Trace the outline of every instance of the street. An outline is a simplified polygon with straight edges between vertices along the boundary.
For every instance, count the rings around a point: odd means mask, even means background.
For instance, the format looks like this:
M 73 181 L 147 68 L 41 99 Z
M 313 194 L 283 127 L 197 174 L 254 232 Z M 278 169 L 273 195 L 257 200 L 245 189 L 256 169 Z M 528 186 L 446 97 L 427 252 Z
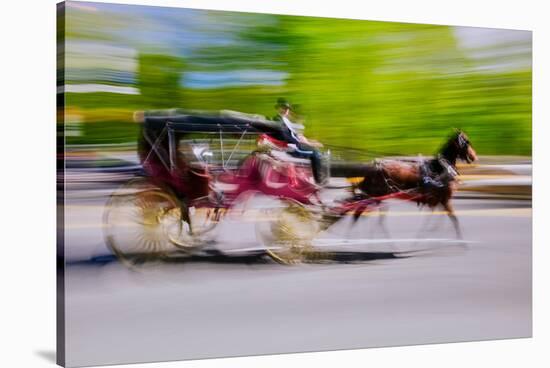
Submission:
M 332 261 L 283 266 L 266 259 L 239 257 L 195 257 L 181 262 L 149 264 L 137 270 L 129 270 L 110 257 L 102 239 L 101 216 L 104 197 L 81 198 L 69 196 L 66 205 L 66 260 L 66 328 L 68 365 L 119 363 L 343 349 L 491 339 L 531 336 L 531 201 L 457 199 L 455 205 L 464 233 L 465 243 L 456 243 L 450 222 L 444 213 L 421 211 L 409 203 L 391 203 L 388 211 L 387 226 L 395 243 L 375 242 L 382 237 L 376 218 L 361 218 L 354 228 L 347 218 L 322 237 L 326 239 L 349 239 L 368 238 L 371 242 L 330 249 L 333 253 Z M 234 249 L 255 245 L 253 223 L 236 218 L 220 223 L 217 248 Z M 420 247 L 411 240 L 429 217 L 432 224 L 420 236 L 432 251 L 415 253 L 400 253 Z

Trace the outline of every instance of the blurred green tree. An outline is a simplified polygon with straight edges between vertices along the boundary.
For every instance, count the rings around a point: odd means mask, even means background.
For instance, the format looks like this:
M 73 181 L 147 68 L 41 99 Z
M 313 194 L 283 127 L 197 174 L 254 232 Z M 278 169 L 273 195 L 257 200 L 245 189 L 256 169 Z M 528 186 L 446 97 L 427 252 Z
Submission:
M 184 63 L 182 59 L 174 56 L 158 54 L 153 54 L 141 53 L 138 57 L 137 85 L 140 91 L 142 100 L 145 108 L 168 108 L 181 105 L 181 89 L 180 82 L 182 73 L 184 69 Z
M 350 147 L 377 157 L 388 153 L 432 155 L 453 127 L 466 129 L 480 154 L 531 155 L 531 57 L 528 37 L 518 40 L 513 36 L 505 44 L 480 45 L 474 50 L 462 44 L 455 27 L 431 25 L 211 11 L 200 12 L 200 21 L 192 24 L 173 12 L 168 19 L 178 19 L 178 27 L 162 18 L 150 17 L 141 26 L 146 38 L 128 36 L 135 31 L 135 14 L 100 12 L 83 12 L 73 9 L 73 21 L 67 23 L 67 39 L 82 41 L 73 45 L 93 51 L 97 45 L 115 45 L 137 50 L 150 50 L 137 55 L 136 85 L 140 95 L 120 95 L 109 93 L 68 94 L 67 105 L 79 108 L 85 122 L 110 119 L 115 123 L 123 113 L 130 117 L 133 110 L 179 107 L 210 110 L 229 109 L 272 116 L 274 100 L 281 95 L 302 106 L 306 124 L 306 134 L 330 146 Z M 201 85 L 185 85 L 185 72 L 193 73 L 208 82 Z M 78 141 L 104 139 L 96 128 L 89 128 Z M 121 128 L 118 140 L 130 141 L 134 130 Z M 185 60 L 173 54 L 185 50 Z M 185 30 L 185 37 L 176 37 L 180 28 Z M 280 80 L 273 83 L 273 75 L 278 75 Z M 255 74 L 257 83 L 249 79 Z M 355 153 L 348 158 L 357 159 Z
M 193 55 L 192 60 L 206 70 L 231 70 L 242 68 L 270 69 L 285 72 L 287 76 L 282 86 L 272 88 L 273 93 L 282 95 L 301 105 L 306 116 L 307 134 L 329 144 L 387 153 L 418 154 L 432 154 L 453 127 L 463 128 L 472 133 L 472 138 L 481 154 L 509 153 L 530 155 L 531 115 L 531 72 L 523 70 L 512 71 L 499 69 L 494 59 L 474 59 L 460 46 L 452 27 L 431 25 L 288 16 L 215 13 L 211 16 L 218 22 L 226 22 L 236 37 L 235 41 L 221 45 L 204 47 Z M 272 100 L 264 101 L 266 94 L 254 93 L 247 108 L 269 115 L 273 114 Z M 233 91 L 227 91 L 227 96 L 220 103 L 231 103 Z M 239 88 L 250 91 L 250 86 Z M 218 103 L 217 99 L 212 99 L 212 104 Z

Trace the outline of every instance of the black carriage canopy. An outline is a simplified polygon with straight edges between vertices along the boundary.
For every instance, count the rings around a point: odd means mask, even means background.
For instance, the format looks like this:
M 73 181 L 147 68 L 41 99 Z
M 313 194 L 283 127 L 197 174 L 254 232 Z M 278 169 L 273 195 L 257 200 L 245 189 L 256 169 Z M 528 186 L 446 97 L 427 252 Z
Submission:
M 180 138 L 190 133 L 219 133 L 223 151 L 223 140 L 222 136 L 226 133 L 238 134 L 242 138 L 246 133 L 267 134 L 277 139 L 282 139 L 282 130 L 279 122 L 267 120 L 262 116 L 230 111 L 209 112 L 177 109 L 164 110 L 140 111 L 134 114 L 134 121 L 143 124 L 142 134 L 138 142 L 138 153 L 142 164 L 150 158 L 157 158 L 168 169 L 174 166 L 176 161 L 175 157 Z M 232 152 L 226 160 L 231 158 Z
M 217 112 L 210 112 L 176 109 L 169 110 L 157 110 L 137 112 L 134 117 L 137 122 L 143 123 L 145 129 L 153 131 L 159 131 L 167 128 L 179 133 L 208 132 L 237 133 L 249 132 L 250 133 L 265 133 L 277 137 L 281 135 L 281 124 L 275 121 L 267 120 L 264 116 L 224 110 Z

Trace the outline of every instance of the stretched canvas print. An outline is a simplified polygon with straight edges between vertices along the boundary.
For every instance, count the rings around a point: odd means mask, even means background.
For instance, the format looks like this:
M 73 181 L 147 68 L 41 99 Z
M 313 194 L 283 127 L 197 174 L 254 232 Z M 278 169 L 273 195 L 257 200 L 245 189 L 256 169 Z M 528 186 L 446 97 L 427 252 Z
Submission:
M 296 16 L 68 1 L 58 5 L 58 364 L 69 366 L 98 365 L 528 337 L 532 334 L 531 243 L 531 36 L 531 31 Z

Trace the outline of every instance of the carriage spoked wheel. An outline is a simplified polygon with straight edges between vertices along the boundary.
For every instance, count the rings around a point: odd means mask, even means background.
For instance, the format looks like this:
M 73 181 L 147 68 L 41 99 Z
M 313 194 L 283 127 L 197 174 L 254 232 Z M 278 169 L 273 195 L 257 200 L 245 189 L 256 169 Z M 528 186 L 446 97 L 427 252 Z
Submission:
M 180 247 L 175 247 L 169 235 L 185 233 L 189 225 L 181 216 L 183 206 L 176 196 L 149 183 L 146 178 L 138 178 L 130 181 L 122 186 L 113 193 L 107 202 L 104 214 L 104 232 L 106 244 L 114 254 L 122 263 L 131 266 L 154 260 L 160 260 L 174 255 Z
M 257 224 L 256 230 L 258 238 L 263 244 L 268 255 L 277 262 L 284 264 L 295 264 L 307 261 L 314 253 L 312 244 L 313 240 L 319 231 L 319 227 L 314 214 L 303 205 L 292 200 L 280 200 L 277 206 L 271 207 L 262 214 L 266 217 L 260 220 Z
M 222 214 L 223 209 L 216 207 L 188 207 L 182 203 L 179 207 L 171 209 L 164 215 L 162 223 L 165 233 L 169 240 L 174 246 L 183 251 L 190 252 L 211 243 L 216 235 L 213 231 L 218 223 Z

